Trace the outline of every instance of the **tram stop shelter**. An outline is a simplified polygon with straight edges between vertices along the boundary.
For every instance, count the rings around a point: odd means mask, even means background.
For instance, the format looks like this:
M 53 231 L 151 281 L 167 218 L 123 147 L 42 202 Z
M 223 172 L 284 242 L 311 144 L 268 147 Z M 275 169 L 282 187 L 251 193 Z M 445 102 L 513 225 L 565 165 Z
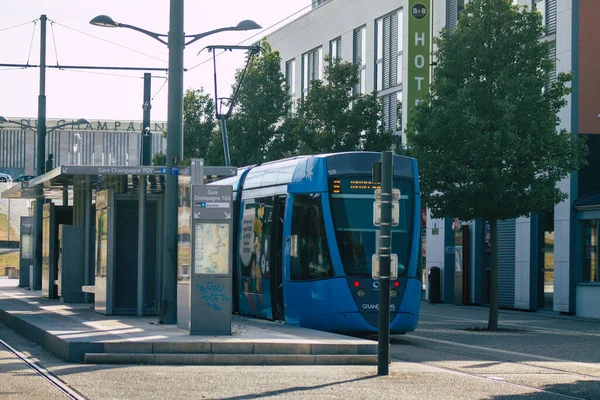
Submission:
M 162 238 L 164 185 L 166 168 L 151 166 L 78 166 L 62 165 L 29 181 L 21 182 L 0 194 L 2 198 L 21 199 L 31 199 L 44 202 L 42 230 L 42 271 L 31 271 L 32 276 L 30 289 L 41 289 L 44 297 L 57 298 L 66 303 L 93 302 L 95 311 L 106 315 L 119 314 L 158 315 L 160 300 L 160 282 L 162 275 Z M 61 205 L 55 204 L 57 199 L 62 199 Z M 142 257 L 141 263 L 138 254 Z

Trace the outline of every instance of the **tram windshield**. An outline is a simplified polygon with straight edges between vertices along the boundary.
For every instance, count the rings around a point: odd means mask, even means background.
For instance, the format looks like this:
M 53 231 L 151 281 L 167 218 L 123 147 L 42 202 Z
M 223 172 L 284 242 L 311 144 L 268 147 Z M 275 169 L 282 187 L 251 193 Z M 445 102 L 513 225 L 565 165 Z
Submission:
M 331 208 L 339 252 L 347 276 L 372 276 L 372 257 L 379 249 L 379 227 L 373 226 L 373 213 L 374 191 L 381 186 L 377 183 L 373 183 L 370 176 L 357 176 L 333 178 L 329 180 L 329 191 L 331 202 Z M 411 245 L 414 199 L 414 191 L 413 182 L 409 179 L 395 178 L 393 187 L 401 191 L 400 204 L 400 218 L 399 225 L 392 227 L 392 253 L 398 254 L 398 273 L 400 277 L 405 274 L 409 259 Z

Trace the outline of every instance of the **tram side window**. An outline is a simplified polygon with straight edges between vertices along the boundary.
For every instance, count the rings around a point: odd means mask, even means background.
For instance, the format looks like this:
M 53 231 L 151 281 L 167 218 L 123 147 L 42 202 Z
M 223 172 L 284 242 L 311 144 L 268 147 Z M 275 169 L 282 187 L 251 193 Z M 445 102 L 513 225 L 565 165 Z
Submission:
M 308 195 L 298 194 L 294 196 L 291 235 L 291 255 L 290 259 L 291 275 L 291 280 L 307 280 L 318 279 L 333 276 L 333 269 L 328 249 L 323 216 L 321 198 L 320 194 L 312 195 Z
M 269 278 L 271 262 L 270 257 L 270 250 L 273 245 L 271 235 L 272 223 L 273 197 L 266 197 L 252 200 L 247 200 L 245 205 L 242 223 L 242 233 L 240 239 L 240 248 L 241 274 L 244 279 L 244 291 L 257 292 L 262 292 L 262 278 Z

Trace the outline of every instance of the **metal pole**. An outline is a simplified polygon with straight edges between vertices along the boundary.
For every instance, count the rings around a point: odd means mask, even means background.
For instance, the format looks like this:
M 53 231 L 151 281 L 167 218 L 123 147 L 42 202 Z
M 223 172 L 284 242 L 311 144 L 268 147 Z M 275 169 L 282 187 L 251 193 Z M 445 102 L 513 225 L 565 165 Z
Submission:
M 40 49 L 40 84 L 38 100 L 37 150 L 37 155 L 36 176 L 44 175 L 45 165 L 45 160 L 46 110 L 45 82 L 46 56 L 46 27 L 47 19 L 46 15 L 41 15 L 40 20 L 40 36 L 41 40 Z M 35 202 L 34 217 L 34 230 L 35 234 L 34 239 L 34 249 L 33 290 L 40 290 L 42 282 L 42 238 L 43 198 L 38 197 Z M 40 187 L 40 194 L 44 195 L 41 187 Z
M 166 324 L 175 324 L 177 319 L 177 255 L 178 223 L 178 174 L 177 168 L 181 157 L 183 113 L 183 58 L 184 40 L 183 23 L 184 7 L 183 0 L 170 0 L 170 22 L 168 42 L 169 46 L 169 66 L 168 99 L 167 148 L 165 196 L 165 214 L 163 276 L 163 294 L 161 302 L 160 321 Z
M 147 187 L 147 176 L 139 175 L 139 204 L 138 227 L 138 268 L 137 291 L 137 316 L 143 316 L 145 305 L 145 275 L 144 266 L 146 259 L 145 255 L 146 241 L 146 221 Z M 150 165 L 150 129 L 151 73 L 144 73 L 143 122 L 140 143 L 141 144 L 140 161 L 140 165 Z
M 91 176 L 87 176 L 85 186 L 85 220 L 84 225 L 85 247 L 84 251 L 85 255 L 84 268 L 84 285 L 89 286 L 94 284 L 93 258 L 94 252 L 94 238 L 92 232 L 92 225 L 93 221 L 92 210 L 92 191 Z M 91 293 L 84 293 L 84 301 L 89 304 L 92 300 Z
M 227 134 L 226 119 L 225 115 L 220 115 L 221 128 L 222 132 L 223 144 L 224 150 L 225 166 L 230 166 L 230 155 L 229 151 Z
M 379 302 L 378 347 L 378 375 L 389 375 L 389 347 L 390 333 L 389 329 L 390 321 L 390 266 L 391 244 L 392 204 L 392 177 L 393 165 L 392 152 L 387 151 L 382 152 L 381 197 L 381 227 L 379 257 L 380 255 Z
M 140 165 L 151 165 L 151 140 L 152 136 L 150 132 L 150 126 L 151 122 L 150 118 L 151 104 L 151 73 L 144 73 L 144 83 L 143 124 L 144 130 L 142 133 L 141 146 L 142 144 L 141 161 Z

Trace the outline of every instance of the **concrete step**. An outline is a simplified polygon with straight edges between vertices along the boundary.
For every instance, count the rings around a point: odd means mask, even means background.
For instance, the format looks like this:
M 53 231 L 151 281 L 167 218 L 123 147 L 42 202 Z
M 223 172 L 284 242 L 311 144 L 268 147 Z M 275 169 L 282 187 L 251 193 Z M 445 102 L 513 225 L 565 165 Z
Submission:
M 193 354 L 171 353 L 152 354 L 144 353 L 86 353 L 84 357 L 84 364 L 117 364 L 166 365 L 377 365 L 377 356 L 360 354 L 348 355 L 324 354 L 222 354 L 218 353 L 210 354 Z
M 234 342 L 230 341 L 216 342 L 137 342 L 122 341 L 118 342 L 104 342 L 104 352 L 115 354 L 200 354 L 237 354 L 260 355 L 270 354 L 291 355 L 377 355 L 377 342 L 370 342 L 362 344 L 350 343 L 301 343 L 279 342 L 250 342 L 246 341 Z

